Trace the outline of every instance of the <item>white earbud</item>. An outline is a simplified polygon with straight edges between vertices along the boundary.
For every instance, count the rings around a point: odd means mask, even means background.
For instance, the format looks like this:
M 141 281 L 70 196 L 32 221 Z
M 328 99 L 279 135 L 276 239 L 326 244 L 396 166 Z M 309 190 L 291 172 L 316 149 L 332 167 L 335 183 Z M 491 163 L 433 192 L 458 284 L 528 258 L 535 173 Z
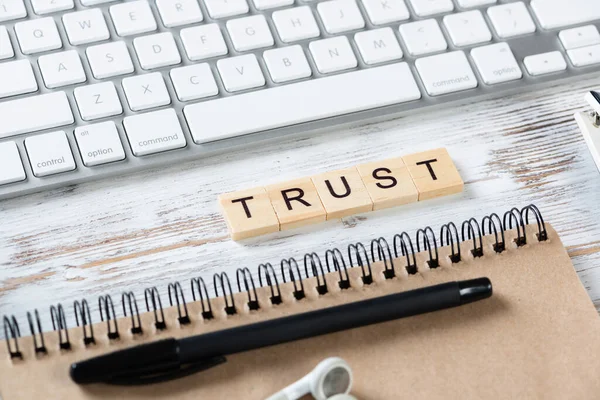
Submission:
M 266 400 L 296 400 L 309 393 L 317 400 L 326 400 L 336 395 L 349 393 L 352 385 L 352 372 L 348 364 L 342 358 L 332 357 L 324 360 L 317 365 L 316 368 L 303 378 L 270 397 Z M 338 399 L 341 400 L 347 400 L 346 396 Z

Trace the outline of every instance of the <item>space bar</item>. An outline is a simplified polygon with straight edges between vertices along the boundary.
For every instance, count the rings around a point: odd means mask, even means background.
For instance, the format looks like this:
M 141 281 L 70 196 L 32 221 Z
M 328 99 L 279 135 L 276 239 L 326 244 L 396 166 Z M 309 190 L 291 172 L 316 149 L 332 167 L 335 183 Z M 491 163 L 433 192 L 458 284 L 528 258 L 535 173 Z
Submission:
M 184 107 L 184 113 L 194 141 L 199 144 L 292 125 L 420 99 L 421 93 L 406 62 L 379 67 L 356 71 L 247 93 L 194 104 Z
M 46 94 L 0 103 L 0 138 L 57 127 L 70 124 L 74 122 L 73 115 L 67 98 L 65 92 L 57 92 Z

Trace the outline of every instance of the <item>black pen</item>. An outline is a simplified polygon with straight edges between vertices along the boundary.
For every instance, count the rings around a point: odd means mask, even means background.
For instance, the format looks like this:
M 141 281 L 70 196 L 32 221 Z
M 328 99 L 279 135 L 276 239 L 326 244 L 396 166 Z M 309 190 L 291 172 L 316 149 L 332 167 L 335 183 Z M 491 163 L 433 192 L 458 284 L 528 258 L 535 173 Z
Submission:
M 487 298 L 492 295 L 492 285 L 488 277 L 470 280 L 445 283 L 404 292 L 266 321 L 180 339 L 171 338 L 136 346 L 72 364 L 70 370 L 71 379 L 78 384 L 103 382 L 114 384 L 147 384 L 176 378 L 210 368 L 224 362 L 227 355 L 354 328 L 458 306 Z

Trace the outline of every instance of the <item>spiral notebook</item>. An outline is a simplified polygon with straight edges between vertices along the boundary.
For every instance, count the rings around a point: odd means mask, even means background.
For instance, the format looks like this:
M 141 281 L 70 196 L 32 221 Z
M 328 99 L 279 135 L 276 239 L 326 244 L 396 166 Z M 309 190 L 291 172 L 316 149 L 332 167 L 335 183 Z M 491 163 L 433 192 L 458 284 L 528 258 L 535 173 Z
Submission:
M 31 312 L 29 326 L 18 326 L 15 319 L 5 317 L 5 331 L 9 339 L 0 347 L 0 393 L 3 400 L 58 399 L 263 399 L 310 371 L 323 358 L 337 355 L 347 360 L 354 370 L 355 384 L 352 393 L 359 399 L 535 399 L 598 399 L 600 392 L 600 319 L 578 277 L 558 236 L 533 205 L 520 211 L 514 209 L 500 218 L 495 213 L 478 222 L 473 218 L 462 225 L 444 224 L 437 238 L 430 228 L 419 230 L 413 240 L 406 234 L 347 247 L 347 251 L 331 250 L 322 256 L 312 253 L 299 261 L 288 259 L 282 263 L 286 284 L 279 269 L 266 264 L 253 271 L 241 267 L 230 285 L 242 289 L 232 295 L 227 275 L 215 275 L 217 296 L 209 298 L 204 284 L 199 278 L 185 285 L 173 284 L 164 292 L 149 289 L 145 293 L 150 312 L 136 313 L 147 305 L 141 293 L 127 293 L 113 302 L 110 297 L 99 298 L 104 322 L 82 302 L 74 308 L 55 307 L 51 311 L 56 329 L 39 335 L 37 313 Z M 159 338 L 187 336 L 384 295 L 449 281 L 475 278 L 489 276 L 495 289 L 491 299 L 455 308 L 228 356 L 228 362 L 213 369 L 173 381 L 146 386 L 75 385 L 67 375 L 70 363 Z M 66 328 L 66 313 L 76 312 L 79 327 Z M 114 312 L 124 307 L 128 316 L 115 319 Z M 189 289 L 193 289 L 196 301 L 192 301 Z M 169 296 L 175 306 L 167 307 Z M 37 335 L 23 336 L 31 331 Z

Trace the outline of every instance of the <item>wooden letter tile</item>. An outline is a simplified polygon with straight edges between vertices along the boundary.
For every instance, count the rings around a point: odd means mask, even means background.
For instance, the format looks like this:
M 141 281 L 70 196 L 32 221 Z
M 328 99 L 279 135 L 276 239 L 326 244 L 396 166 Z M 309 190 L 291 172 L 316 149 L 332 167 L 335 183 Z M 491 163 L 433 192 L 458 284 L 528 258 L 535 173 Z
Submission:
M 322 222 L 326 220 L 326 213 L 313 183 L 310 178 L 302 178 L 293 181 L 267 186 L 266 190 L 279 220 L 281 230 L 286 230 L 314 223 Z
M 418 201 L 418 192 L 414 184 L 410 174 L 402 158 L 394 158 L 387 160 L 358 165 L 357 168 L 374 205 L 372 210 L 378 210 L 397 206 Z
M 279 231 L 279 222 L 265 189 L 263 187 L 225 194 L 219 196 L 219 203 L 227 223 L 231 237 L 234 241 Z
M 324 173 L 317 176 L 311 177 L 327 214 L 327 220 L 336 219 L 373 210 L 373 204 L 365 186 L 361 179 L 357 169 L 355 167 L 346 169 Z
M 403 159 L 409 170 L 419 194 L 419 201 L 447 195 L 462 192 L 464 184 L 453 162 L 445 148 L 441 148 L 420 153 L 404 156 Z

